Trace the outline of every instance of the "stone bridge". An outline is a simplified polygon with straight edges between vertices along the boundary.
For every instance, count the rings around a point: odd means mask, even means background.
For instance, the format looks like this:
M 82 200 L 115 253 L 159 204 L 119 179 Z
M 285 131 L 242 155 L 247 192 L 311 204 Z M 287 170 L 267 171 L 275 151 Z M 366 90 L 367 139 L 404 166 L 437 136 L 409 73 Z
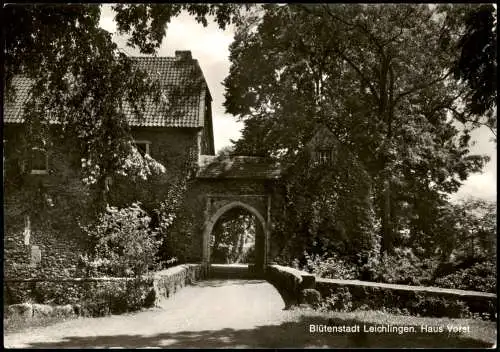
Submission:
M 347 288 L 356 300 L 363 301 L 371 297 L 391 296 L 404 301 L 416 300 L 421 296 L 446 297 L 464 301 L 472 312 L 492 312 L 496 310 L 496 295 L 478 292 L 425 287 L 386 284 L 347 280 L 321 279 L 302 271 L 277 265 L 273 261 L 274 256 L 272 234 L 274 216 L 282 210 L 283 191 L 277 182 L 283 171 L 283 166 L 260 157 L 238 156 L 219 157 L 203 155 L 199 162 L 199 169 L 188 190 L 188 207 L 197 219 L 192 230 L 195 237 L 192 243 L 193 253 L 197 253 L 191 262 L 201 263 L 202 276 L 208 278 L 237 279 L 247 278 L 256 279 L 265 279 L 275 287 L 282 297 L 286 307 L 290 307 L 304 303 L 316 303 L 321 296 L 325 297 L 339 288 Z M 215 226 L 223 215 L 234 208 L 240 208 L 255 216 L 256 220 L 255 262 L 248 265 L 220 265 L 212 263 L 211 256 L 210 237 Z

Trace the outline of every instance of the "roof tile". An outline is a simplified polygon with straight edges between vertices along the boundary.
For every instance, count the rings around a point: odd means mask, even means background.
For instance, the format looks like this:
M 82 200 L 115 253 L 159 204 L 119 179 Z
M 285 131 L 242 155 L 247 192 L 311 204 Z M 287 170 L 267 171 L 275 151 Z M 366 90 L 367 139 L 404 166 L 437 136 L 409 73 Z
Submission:
M 266 159 L 261 157 L 239 156 L 230 156 L 222 158 L 214 156 L 202 155 L 200 168 L 196 176 L 198 178 L 209 178 L 213 179 L 236 178 L 267 179 L 275 179 L 280 177 L 282 169 L 279 163 L 270 162 Z
M 125 102 L 124 107 L 130 126 L 153 127 L 202 127 L 204 122 L 201 107 L 202 100 L 208 92 L 203 74 L 197 60 L 189 59 L 179 59 L 171 57 L 130 57 L 136 66 L 146 71 L 151 77 L 159 79 L 165 98 L 161 104 L 157 105 L 151 99 L 147 99 L 143 119 L 137 119 L 130 105 Z M 13 85 L 16 89 L 16 97 L 14 102 L 6 102 L 4 109 L 4 123 L 23 123 L 22 111 L 28 99 L 29 90 L 33 81 L 24 76 L 15 76 L 13 80 Z

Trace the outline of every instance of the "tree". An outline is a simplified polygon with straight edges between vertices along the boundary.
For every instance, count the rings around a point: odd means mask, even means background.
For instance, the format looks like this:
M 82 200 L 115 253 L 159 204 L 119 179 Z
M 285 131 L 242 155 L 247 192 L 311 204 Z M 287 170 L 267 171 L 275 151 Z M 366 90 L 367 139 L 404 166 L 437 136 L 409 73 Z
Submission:
M 497 246 L 497 218 L 496 203 L 479 199 L 470 198 L 457 204 L 449 203 L 439 208 L 437 212 L 437 220 L 434 224 L 434 230 L 439 235 L 434 237 L 433 243 L 426 243 L 431 246 L 430 250 L 438 254 L 441 260 L 433 275 L 436 286 L 490 292 L 496 292 L 497 262 L 496 250 Z
M 491 3 L 479 6 L 464 5 L 458 6 L 440 5 L 439 9 L 445 17 L 443 32 L 441 39 L 442 47 L 448 47 L 453 44 L 450 41 L 450 32 L 459 29 L 460 33 L 457 45 L 460 51 L 459 55 L 453 63 L 454 77 L 467 83 L 471 90 L 471 94 L 464 99 L 467 108 L 462 120 L 469 123 L 488 126 L 496 137 L 496 109 L 497 77 L 497 46 L 496 23 L 496 9 Z
M 450 63 L 457 57 L 458 48 L 445 50 L 439 45 L 443 20 L 436 9 L 426 5 L 395 5 L 327 4 L 322 5 L 264 5 L 262 15 L 249 18 L 239 26 L 230 53 L 231 65 L 230 74 L 224 82 L 226 89 L 225 110 L 245 120 L 244 139 L 235 146 L 238 152 L 248 151 L 293 161 L 310 138 L 317 123 L 325 124 L 342 143 L 356 153 L 373 180 L 377 216 L 381 221 L 382 251 L 390 251 L 412 218 L 419 215 L 415 210 L 422 195 L 429 194 L 429 204 L 446 198 L 446 194 L 456 191 L 468 174 L 480 170 L 487 158 L 469 154 L 470 128 L 460 129 L 455 126 L 465 111 L 459 103 L 471 92 L 469 87 L 451 79 Z
M 449 260 L 450 256 L 459 257 L 468 257 L 477 259 L 494 259 L 496 252 L 496 235 L 497 231 L 496 220 L 496 204 L 485 200 L 471 198 L 456 204 L 449 203 L 442 207 L 438 213 L 439 219 L 436 223 L 437 227 L 435 231 L 439 231 L 441 240 L 435 243 L 445 260 Z

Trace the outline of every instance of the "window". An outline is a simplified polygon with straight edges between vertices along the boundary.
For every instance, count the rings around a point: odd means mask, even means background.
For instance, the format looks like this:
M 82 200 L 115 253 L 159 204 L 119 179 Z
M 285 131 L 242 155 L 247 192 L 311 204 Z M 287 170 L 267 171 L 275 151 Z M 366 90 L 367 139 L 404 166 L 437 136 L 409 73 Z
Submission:
M 105 179 L 105 188 L 106 192 L 109 192 L 111 187 L 113 183 L 113 178 L 111 176 L 107 176 Z
M 141 156 L 150 155 L 150 146 L 151 142 L 147 141 L 136 141 L 134 142 L 137 149 L 141 155 Z
M 32 147 L 31 154 L 28 163 L 28 168 L 31 174 L 48 174 L 48 156 L 47 152 L 44 148 Z
M 316 153 L 316 163 L 320 165 L 328 165 L 332 163 L 332 151 L 330 150 L 318 150 Z

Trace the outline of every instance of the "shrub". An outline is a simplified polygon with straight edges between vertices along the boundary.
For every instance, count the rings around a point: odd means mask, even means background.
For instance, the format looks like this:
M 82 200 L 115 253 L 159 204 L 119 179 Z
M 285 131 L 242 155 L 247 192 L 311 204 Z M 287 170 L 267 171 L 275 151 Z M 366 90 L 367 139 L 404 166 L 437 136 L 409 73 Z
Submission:
M 29 302 L 33 302 L 33 293 L 35 290 L 35 282 L 22 282 L 16 283 L 8 282 L 4 282 L 4 305 L 17 304 Z
M 356 265 L 345 261 L 335 254 L 330 255 L 326 254 L 321 256 L 319 255 L 309 255 L 308 253 L 304 253 L 306 264 L 303 269 L 320 277 L 338 279 L 357 279 L 359 275 L 358 269 Z
M 329 311 L 348 312 L 353 310 L 353 305 L 352 296 L 348 288 L 342 287 L 335 290 L 330 290 L 330 295 L 324 298 L 319 305 L 319 311 Z
M 424 316 L 439 317 L 462 318 L 470 318 L 472 316 L 466 303 L 462 301 L 454 299 L 448 299 L 444 297 L 436 297 L 420 295 L 417 295 L 415 301 L 410 303 L 408 307 L 412 313 Z
M 481 291 L 485 292 L 496 293 L 496 264 L 489 261 L 483 261 L 485 262 L 476 263 L 470 267 L 458 270 L 445 276 L 441 277 L 435 279 L 435 285 L 446 288 L 453 288 L 467 290 Z
M 320 292 L 314 289 L 305 289 L 300 292 L 300 297 L 299 301 L 302 303 L 308 304 L 312 306 L 313 307 L 318 307 L 321 302 L 321 297 Z
M 55 305 L 72 304 L 77 303 L 83 295 L 83 291 L 80 284 L 75 284 L 73 285 L 68 282 L 38 282 L 35 287 L 33 291 L 33 297 L 36 303 L 45 304 L 57 304 Z
M 95 317 L 111 314 L 120 314 L 131 311 L 135 311 L 145 307 L 149 307 L 153 305 L 154 301 L 154 294 L 152 288 L 151 279 L 137 277 L 132 280 L 98 282 L 95 286 L 88 289 L 82 301 L 82 310 L 84 315 Z
M 419 285 L 428 285 L 432 284 L 433 273 L 438 264 L 437 260 L 431 258 L 425 259 L 421 259 L 414 255 L 411 249 L 407 248 L 396 248 L 394 255 L 389 255 L 385 254 L 380 261 L 370 261 L 361 268 L 361 272 L 364 280 L 396 284 Z
M 93 247 L 89 256 L 83 256 L 82 261 L 91 275 L 107 274 L 115 276 L 125 276 L 140 275 L 146 273 L 148 269 L 157 265 L 156 256 L 160 243 L 156 238 L 156 233 L 149 226 L 151 219 L 144 210 L 140 208 L 140 203 L 133 203 L 130 207 L 119 209 L 107 206 L 105 213 L 100 216 L 94 225 L 84 229 L 91 239 Z

